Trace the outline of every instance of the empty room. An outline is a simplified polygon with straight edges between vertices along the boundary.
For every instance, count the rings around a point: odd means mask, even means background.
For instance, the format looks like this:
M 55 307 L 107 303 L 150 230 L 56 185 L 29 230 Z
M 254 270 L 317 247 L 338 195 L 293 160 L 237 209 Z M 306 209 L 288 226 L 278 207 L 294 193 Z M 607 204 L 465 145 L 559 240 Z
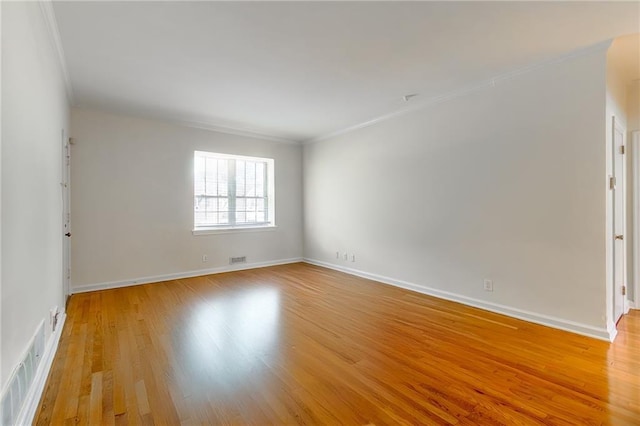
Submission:
M 8 425 L 508 425 L 640 425 L 640 2 L 330 1 L 0 1 L 1 84 L 0 201 L 0 425 Z

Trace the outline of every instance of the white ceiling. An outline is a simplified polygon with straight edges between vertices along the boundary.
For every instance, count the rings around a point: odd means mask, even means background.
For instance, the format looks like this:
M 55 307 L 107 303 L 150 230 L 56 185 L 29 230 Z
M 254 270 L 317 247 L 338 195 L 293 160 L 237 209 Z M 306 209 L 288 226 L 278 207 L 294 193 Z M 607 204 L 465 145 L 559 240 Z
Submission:
M 418 93 L 421 100 L 438 96 L 512 70 L 552 58 L 621 35 L 639 32 L 640 2 L 613 3 L 577 2 L 560 3 L 544 2 L 174 2 L 75 2 L 53 3 L 74 95 L 74 105 L 246 130 L 297 141 L 311 140 L 404 108 L 403 94 Z

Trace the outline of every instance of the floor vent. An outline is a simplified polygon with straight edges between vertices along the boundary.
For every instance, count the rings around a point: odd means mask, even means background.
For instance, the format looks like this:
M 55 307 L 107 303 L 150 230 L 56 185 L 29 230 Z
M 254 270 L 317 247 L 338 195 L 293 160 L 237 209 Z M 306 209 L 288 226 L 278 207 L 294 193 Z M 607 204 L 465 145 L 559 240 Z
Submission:
M 242 263 L 246 263 L 246 256 L 242 256 L 240 257 L 230 257 L 229 259 L 229 263 L 233 265 L 234 264 Z
M 31 340 L 27 351 L 22 360 L 14 370 L 7 385 L 2 394 L 0 400 L 0 424 L 5 425 L 11 425 L 15 424 L 24 405 L 25 399 L 35 376 L 37 369 L 41 362 L 44 350 L 44 322 L 41 322 L 35 335 Z

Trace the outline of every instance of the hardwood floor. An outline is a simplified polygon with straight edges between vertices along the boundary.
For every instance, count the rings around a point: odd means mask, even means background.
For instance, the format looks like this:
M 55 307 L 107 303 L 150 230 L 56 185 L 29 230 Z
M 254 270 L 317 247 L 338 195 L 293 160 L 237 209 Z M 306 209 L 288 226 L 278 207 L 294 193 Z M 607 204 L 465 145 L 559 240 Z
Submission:
M 36 424 L 235 424 L 424 425 L 445 424 L 568 425 L 607 424 L 640 425 L 640 310 L 621 319 L 619 338 L 612 344 L 456 304 L 303 263 L 75 295 L 71 299 L 62 339 L 36 417 Z

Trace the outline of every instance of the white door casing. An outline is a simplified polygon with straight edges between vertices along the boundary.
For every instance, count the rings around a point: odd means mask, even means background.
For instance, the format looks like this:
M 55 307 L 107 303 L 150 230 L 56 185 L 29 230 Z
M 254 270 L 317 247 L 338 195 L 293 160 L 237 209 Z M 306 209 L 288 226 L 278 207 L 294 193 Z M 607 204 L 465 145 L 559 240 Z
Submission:
M 71 245 L 70 199 L 70 170 L 71 150 L 70 139 L 66 137 L 64 130 L 62 132 L 62 180 L 61 184 L 63 208 L 62 222 L 63 244 L 63 300 L 65 304 L 70 293 L 70 273 L 71 263 L 70 259 Z
M 626 310 L 626 296 L 624 291 L 626 284 L 626 268 L 625 261 L 626 257 L 625 230 L 626 226 L 625 221 L 625 171 L 624 146 L 624 137 L 625 131 L 617 120 L 613 117 L 612 129 L 613 135 L 612 140 L 613 148 L 613 174 L 614 178 L 613 193 L 613 280 L 613 289 L 614 293 L 613 298 L 613 319 L 615 324 Z
M 633 227 L 634 231 L 633 248 L 633 266 L 634 264 L 633 275 L 634 283 L 629 283 L 629 285 L 634 285 L 635 290 L 633 294 L 634 308 L 640 310 L 640 131 L 633 131 L 631 140 L 632 146 L 631 152 L 633 156 L 632 168 L 633 170 L 633 210 Z

